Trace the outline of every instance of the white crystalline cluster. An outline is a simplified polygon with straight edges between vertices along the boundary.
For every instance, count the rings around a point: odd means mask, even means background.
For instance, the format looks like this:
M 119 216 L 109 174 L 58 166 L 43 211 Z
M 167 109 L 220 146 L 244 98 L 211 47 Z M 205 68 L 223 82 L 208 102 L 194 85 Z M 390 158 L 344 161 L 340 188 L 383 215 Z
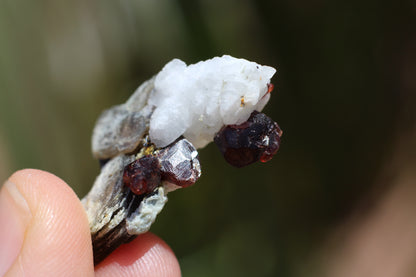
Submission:
M 183 135 L 197 148 L 201 148 L 213 140 L 214 136 L 223 125 L 239 124 L 247 120 L 251 113 L 255 110 L 261 111 L 271 96 L 267 93 L 269 81 L 277 70 L 268 66 L 263 66 L 253 62 L 225 55 L 187 66 L 184 62 L 178 59 L 171 60 L 156 77 L 153 90 L 148 103 L 155 106 L 155 110 L 151 118 L 149 132 L 151 141 L 158 147 L 163 147 L 175 141 L 179 136 Z

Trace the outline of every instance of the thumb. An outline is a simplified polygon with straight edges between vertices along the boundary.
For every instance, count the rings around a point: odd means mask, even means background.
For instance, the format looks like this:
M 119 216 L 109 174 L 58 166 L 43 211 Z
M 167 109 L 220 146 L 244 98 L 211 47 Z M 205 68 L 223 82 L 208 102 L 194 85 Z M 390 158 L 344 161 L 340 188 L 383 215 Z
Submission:
M 12 175 L 2 188 L 0 194 L 0 276 L 22 276 L 26 275 L 33 276 L 93 276 L 92 248 L 87 218 L 80 202 L 74 192 L 62 180 L 51 174 L 37 170 L 22 170 Z

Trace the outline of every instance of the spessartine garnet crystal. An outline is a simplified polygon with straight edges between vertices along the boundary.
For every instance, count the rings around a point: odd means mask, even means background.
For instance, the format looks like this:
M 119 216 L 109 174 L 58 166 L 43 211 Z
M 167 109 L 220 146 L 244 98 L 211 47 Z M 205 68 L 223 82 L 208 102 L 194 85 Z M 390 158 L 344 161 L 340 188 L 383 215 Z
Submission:
M 161 182 L 161 178 L 160 165 L 159 161 L 157 157 L 151 155 L 147 155 L 127 165 L 124 170 L 123 177 L 123 181 L 126 186 L 129 187 L 134 194 L 139 195 L 152 192 Z
M 193 145 L 187 140 L 182 138 L 178 140 L 171 145 L 162 149 L 158 154 L 162 179 L 163 180 L 181 187 L 187 187 L 194 184 L 201 175 L 201 170 L 197 151 Z
M 263 113 L 254 110 L 247 121 L 239 125 L 228 125 L 223 127 L 214 137 L 214 141 L 228 163 L 236 167 L 242 167 L 258 161 L 264 162 L 269 161 L 278 150 L 280 145 L 280 139 L 282 132 L 277 123 Z

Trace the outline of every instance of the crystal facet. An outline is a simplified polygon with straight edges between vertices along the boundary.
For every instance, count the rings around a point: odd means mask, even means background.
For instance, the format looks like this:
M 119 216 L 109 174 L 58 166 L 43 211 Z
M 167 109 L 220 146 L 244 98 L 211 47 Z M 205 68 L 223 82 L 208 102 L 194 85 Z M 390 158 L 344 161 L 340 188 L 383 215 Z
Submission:
M 186 187 L 194 184 L 201 174 L 200 165 L 198 158 L 198 154 L 196 150 L 188 140 L 182 139 L 170 146 L 162 150 L 159 155 L 162 175 L 162 179 L 182 187 Z

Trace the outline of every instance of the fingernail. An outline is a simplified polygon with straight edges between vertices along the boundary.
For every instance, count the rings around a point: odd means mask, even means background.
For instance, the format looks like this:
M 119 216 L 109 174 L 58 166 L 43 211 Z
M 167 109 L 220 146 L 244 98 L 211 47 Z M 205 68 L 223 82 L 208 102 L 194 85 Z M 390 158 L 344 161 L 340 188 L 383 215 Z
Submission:
M 31 213 L 28 205 L 25 199 L 16 186 L 16 185 L 9 181 L 6 181 L 0 192 L 0 276 L 2 276 L 6 273 L 17 257 L 22 247 L 24 239 L 25 230 L 31 217 Z

